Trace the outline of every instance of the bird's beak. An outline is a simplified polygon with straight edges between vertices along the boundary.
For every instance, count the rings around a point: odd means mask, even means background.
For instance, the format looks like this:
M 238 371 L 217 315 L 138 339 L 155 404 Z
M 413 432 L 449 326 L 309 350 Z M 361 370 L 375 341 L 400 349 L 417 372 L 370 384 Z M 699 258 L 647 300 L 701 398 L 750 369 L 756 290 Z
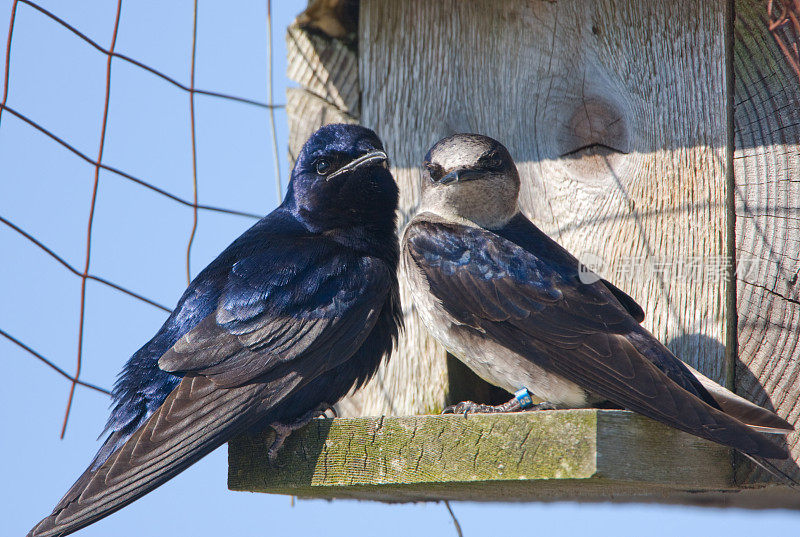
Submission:
M 382 162 L 384 167 L 388 169 L 388 156 L 384 151 L 376 150 L 363 155 L 343 166 L 338 170 L 327 176 L 325 180 L 329 180 L 337 176 L 355 169 L 359 167 L 375 163 Z
M 439 183 L 444 185 L 455 182 L 459 181 L 459 170 L 455 169 L 443 176 L 439 181 Z
M 481 174 L 478 170 L 474 170 L 461 168 L 459 169 L 454 169 L 442 177 L 438 182 L 444 185 L 456 182 L 464 182 L 478 178 Z

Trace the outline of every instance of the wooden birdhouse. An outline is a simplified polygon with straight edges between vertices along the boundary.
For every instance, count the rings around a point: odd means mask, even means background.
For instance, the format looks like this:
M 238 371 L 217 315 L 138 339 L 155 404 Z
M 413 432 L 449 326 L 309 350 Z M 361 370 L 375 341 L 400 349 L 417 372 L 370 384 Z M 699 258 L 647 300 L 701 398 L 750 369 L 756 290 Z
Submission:
M 400 226 L 414 215 L 419 195 L 419 165 L 431 144 L 453 132 L 477 132 L 505 143 L 517 163 L 522 178 L 521 209 L 537 225 L 594 270 L 635 298 L 646 311 L 645 326 L 685 362 L 741 395 L 797 424 L 800 413 L 800 84 L 792 25 L 775 26 L 780 6 L 757 0 L 690 2 L 479 0 L 428 2 L 421 0 L 315 1 L 288 31 L 289 75 L 301 86 L 288 94 L 291 156 L 317 127 L 330 122 L 356 122 L 374 129 L 385 142 L 401 192 Z M 800 495 L 773 483 L 767 473 L 736 458 L 726 449 L 624 411 L 582 410 L 507 416 L 438 417 L 444 405 L 467 398 L 484 402 L 505 398 L 444 352 L 420 324 L 408 291 L 402 292 L 405 330 L 396 353 L 365 389 L 340 403 L 340 416 L 371 416 L 357 419 L 318 420 L 290 439 L 277 467 L 268 466 L 264 436 L 245 436 L 231 443 L 231 488 L 323 497 L 352 497 L 390 500 L 451 499 L 641 499 L 722 505 L 800 507 Z M 795 458 L 779 465 L 784 472 L 800 480 L 798 437 L 787 437 Z

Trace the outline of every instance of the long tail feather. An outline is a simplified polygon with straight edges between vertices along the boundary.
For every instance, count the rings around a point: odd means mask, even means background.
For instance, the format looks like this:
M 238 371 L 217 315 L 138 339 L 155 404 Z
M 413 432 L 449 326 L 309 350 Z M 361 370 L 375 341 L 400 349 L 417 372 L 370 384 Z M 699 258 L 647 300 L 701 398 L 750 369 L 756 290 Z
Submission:
M 283 379 L 267 384 L 256 383 L 225 390 L 203 376 L 187 376 L 168 397 L 160 408 L 118 449 L 99 468 L 88 468 L 57 505 L 51 514 L 33 528 L 27 537 L 60 537 L 71 533 L 116 511 L 167 481 L 238 433 L 251 426 L 265 415 L 268 408 L 297 383 Z
M 685 364 L 687 368 L 697 379 L 709 393 L 725 413 L 734 417 L 740 421 L 762 432 L 777 434 L 787 434 L 794 431 L 794 426 L 773 412 L 763 408 L 732 392 L 710 379 L 687 364 Z

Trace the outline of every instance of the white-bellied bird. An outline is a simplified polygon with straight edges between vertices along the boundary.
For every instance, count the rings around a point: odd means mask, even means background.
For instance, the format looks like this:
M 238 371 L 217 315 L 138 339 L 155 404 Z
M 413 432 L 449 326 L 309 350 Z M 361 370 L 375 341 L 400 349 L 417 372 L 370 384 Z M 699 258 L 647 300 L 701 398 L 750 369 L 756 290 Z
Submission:
M 455 134 L 436 143 L 425 157 L 422 170 L 421 201 L 417 214 L 406 227 L 402 239 L 401 268 L 411 287 L 414 304 L 428 330 L 443 346 L 485 380 L 517 395 L 503 405 L 493 406 L 466 401 L 449 408 L 449 412 L 498 412 L 531 409 L 610 407 L 629 409 L 686 432 L 735 448 L 753 458 L 787 458 L 787 450 L 763 432 L 788 433 L 794 428 L 779 416 L 736 395 L 690 368 L 641 325 L 643 309 L 629 296 L 604 279 L 582 277 L 579 261 L 534 225 L 518 210 L 519 174 L 507 148 L 492 138 L 474 134 Z

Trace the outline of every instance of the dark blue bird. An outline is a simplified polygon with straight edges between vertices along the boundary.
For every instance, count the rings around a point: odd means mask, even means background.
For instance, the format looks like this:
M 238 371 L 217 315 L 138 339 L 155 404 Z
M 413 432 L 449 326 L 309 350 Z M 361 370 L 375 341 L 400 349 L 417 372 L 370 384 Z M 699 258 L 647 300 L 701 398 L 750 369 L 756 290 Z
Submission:
M 399 194 L 380 140 L 372 130 L 354 125 L 326 125 L 313 134 L 300 151 L 283 204 L 240 236 L 193 280 L 158 333 L 128 360 L 115 386 L 113 410 L 106 426 L 108 437 L 91 464 L 50 514 L 31 530 L 29 537 L 67 535 L 123 507 L 167 481 L 236 434 L 250 428 L 274 427 L 277 436 L 269 454 L 273 458 L 285 436 L 367 381 L 394 346 L 401 320 L 396 269 L 399 257 L 395 213 Z

